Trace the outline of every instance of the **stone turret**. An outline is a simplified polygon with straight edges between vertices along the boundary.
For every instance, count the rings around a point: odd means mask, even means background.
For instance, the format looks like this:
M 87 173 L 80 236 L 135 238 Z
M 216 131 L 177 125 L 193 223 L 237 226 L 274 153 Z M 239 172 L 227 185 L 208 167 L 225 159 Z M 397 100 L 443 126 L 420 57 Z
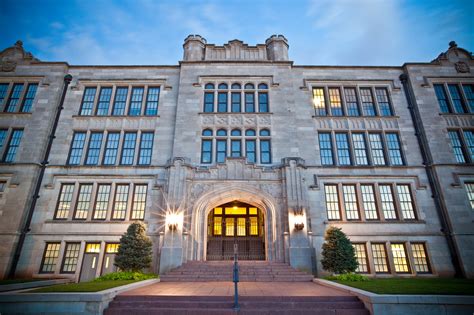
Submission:
M 288 49 L 289 47 L 287 39 L 282 35 L 273 35 L 267 39 L 265 43 L 266 44 L 267 54 L 268 59 L 272 61 L 288 61 Z
M 205 52 L 205 47 L 207 43 L 206 39 L 199 35 L 189 35 L 184 41 L 183 47 L 184 51 L 183 61 L 199 61 L 204 60 Z

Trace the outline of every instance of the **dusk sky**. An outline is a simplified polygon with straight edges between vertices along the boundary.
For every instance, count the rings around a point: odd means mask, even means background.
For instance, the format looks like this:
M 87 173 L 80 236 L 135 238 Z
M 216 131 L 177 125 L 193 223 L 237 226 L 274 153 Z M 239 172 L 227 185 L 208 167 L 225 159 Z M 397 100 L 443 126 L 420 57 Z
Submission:
M 187 34 L 201 34 L 211 44 L 222 45 L 233 39 L 239 39 L 251 45 L 262 43 L 273 34 L 284 34 L 288 40 L 290 59 L 298 65 L 401 65 L 405 62 L 428 62 L 437 57 L 440 52 L 447 50 L 449 41 L 454 40 L 462 47 L 470 51 L 474 50 L 474 0 L 430 0 L 424 1 L 354 0 L 272 1 L 183 1 L 125 0 L 121 1 L 85 0 L 51 1 L 0 0 L 0 50 L 10 46 L 20 39 L 24 42 L 24 47 L 42 61 L 65 61 L 73 65 L 93 64 L 116 65 L 176 65 L 182 58 L 182 43 Z

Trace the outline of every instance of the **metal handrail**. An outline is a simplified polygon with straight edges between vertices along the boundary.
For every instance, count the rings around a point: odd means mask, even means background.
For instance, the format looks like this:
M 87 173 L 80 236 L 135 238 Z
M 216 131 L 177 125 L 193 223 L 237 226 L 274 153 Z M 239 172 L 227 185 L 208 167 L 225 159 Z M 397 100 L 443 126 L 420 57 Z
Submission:
M 238 258 L 238 245 L 236 242 L 234 245 L 234 261 L 233 272 L 234 292 L 234 303 L 233 310 L 239 312 L 240 308 L 238 300 L 238 287 L 239 277 Z

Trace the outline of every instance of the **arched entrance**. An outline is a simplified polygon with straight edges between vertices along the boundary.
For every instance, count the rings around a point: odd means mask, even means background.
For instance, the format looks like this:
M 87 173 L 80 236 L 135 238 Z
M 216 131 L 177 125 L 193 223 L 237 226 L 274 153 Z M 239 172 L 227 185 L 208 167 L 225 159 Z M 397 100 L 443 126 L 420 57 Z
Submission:
M 207 260 L 231 260 L 234 256 L 234 246 L 237 245 L 239 260 L 265 260 L 265 224 L 264 213 L 259 208 L 249 204 L 237 201 L 234 201 L 217 206 L 208 213 L 207 228 L 207 252 L 206 256 Z

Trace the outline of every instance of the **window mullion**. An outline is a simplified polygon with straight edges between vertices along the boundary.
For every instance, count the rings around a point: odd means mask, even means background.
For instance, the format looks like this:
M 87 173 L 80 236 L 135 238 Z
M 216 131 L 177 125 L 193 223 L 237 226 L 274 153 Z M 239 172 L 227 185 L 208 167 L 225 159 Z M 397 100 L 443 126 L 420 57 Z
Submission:
M 342 183 L 338 183 L 337 185 L 337 189 L 339 205 L 339 209 L 340 221 L 347 221 L 346 211 L 345 206 Z

